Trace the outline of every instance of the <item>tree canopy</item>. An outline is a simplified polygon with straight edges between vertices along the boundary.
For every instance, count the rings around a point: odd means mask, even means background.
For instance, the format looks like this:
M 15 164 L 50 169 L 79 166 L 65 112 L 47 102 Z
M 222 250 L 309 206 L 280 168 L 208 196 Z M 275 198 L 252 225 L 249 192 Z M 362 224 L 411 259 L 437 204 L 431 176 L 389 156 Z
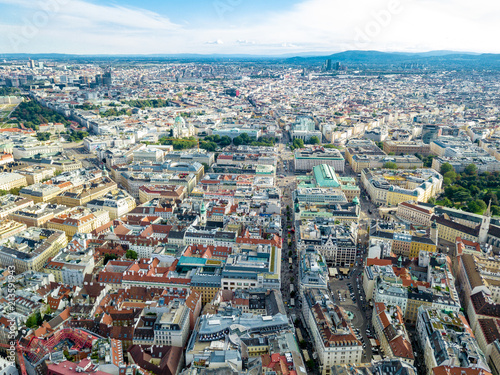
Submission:
M 125 109 L 116 110 L 115 108 L 109 108 L 104 112 L 100 113 L 100 116 L 103 117 L 115 117 L 124 115 L 128 115 L 128 111 Z
M 33 100 L 21 102 L 12 113 L 11 112 L 9 123 L 21 122 L 28 128 L 38 130 L 39 125 L 49 123 L 61 123 L 67 125 L 71 123 L 61 115 L 51 109 L 42 106 Z
M 312 136 L 307 142 L 309 144 L 319 144 L 321 143 L 320 139 L 316 136 Z
M 0 87 L 0 96 L 7 96 L 19 93 L 19 89 L 12 87 Z
M 134 260 L 138 258 L 138 255 L 136 251 L 131 250 L 127 250 L 125 256 L 128 259 L 132 259 Z
M 443 175 L 447 173 L 448 172 L 454 171 L 454 169 L 452 165 L 448 163 L 443 163 L 440 168 L 440 173 Z
M 36 136 L 38 140 L 43 141 L 48 141 L 50 139 L 51 133 L 49 132 L 37 132 L 37 134 Z
M 297 138 L 293 140 L 291 147 L 292 151 L 294 149 L 296 149 L 304 148 L 304 141 L 301 139 Z
M 383 164 L 383 168 L 388 169 L 397 169 L 397 164 L 395 162 L 389 161 Z
M 464 172 L 459 174 L 449 170 L 444 174 L 444 194 L 436 203 L 443 206 L 452 207 L 475 213 L 483 213 L 487 207 L 488 203 L 491 201 L 493 215 L 500 215 L 500 208 L 499 204 L 500 198 L 500 172 L 493 172 L 477 173 L 477 166 L 471 167 L 468 166 Z
M 77 142 L 82 140 L 89 135 L 89 133 L 84 131 L 74 131 L 76 132 L 71 132 L 69 135 L 68 140 L 72 142 Z
M 147 107 L 153 108 L 157 108 L 166 107 L 171 105 L 169 100 L 161 99 L 147 99 L 141 100 L 137 99 L 139 100 L 130 100 L 122 101 L 123 104 L 126 104 L 130 106 L 130 107 L 134 107 L 143 109 Z
M 174 139 L 167 137 L 163 137 L 158 141 L 163 145 L 172 145 L 175 151 L 176 150 L 181 150 L 188 149 L 196 147 L 197 143 L 197 140 L 193 137 L 186 138 Z

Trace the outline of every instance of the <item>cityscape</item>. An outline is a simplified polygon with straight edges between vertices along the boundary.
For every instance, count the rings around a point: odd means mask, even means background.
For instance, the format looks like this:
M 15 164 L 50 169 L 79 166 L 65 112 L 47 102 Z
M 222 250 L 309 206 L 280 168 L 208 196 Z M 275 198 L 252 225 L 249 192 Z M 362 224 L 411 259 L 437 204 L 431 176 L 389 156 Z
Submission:
M 458 31 L 458 21 L 468 18 L 466 6 L 459 3 L 453 18 L 442 18 L 450 37 L 434 25 L 420 35 L 410 32 L 415 17 L 431 5 L 396 0 L 369 14 L 367 23 L 354 25 L 365 44 L 342 44 L 342 29 L 351 16 L 328 28 L 323 24 L 334 9 L 322 0 L 295 1 L 289 10 L 281 0 L 273 4 L 221 0 L 208 4 L 181 4 L 167 17 L 162 4 L 110 4 L 80 0 L 53 0 L 19 24 L 18 6 L 30 12 L 35 5 L 0 1 L 0 7 L 12 21 L 0 51 L 0 375 L 500 375 L 500 53 L 482 39 L 475 48 L 472 39 L 493 28 L 498 6 L 491 6 L 491 18 L 483 10 L 470 10 L 470 36 Z M 428 10 L 429 21 L 435 20 L 448 5 Z M 352 13 L 354 4 L 343 4 L 338 11 Z M 300 15 L 304 24 L 286 22 Z M 314 14 L 318 24 L 305 26 Z M 26 21 L 34 32 L 27 36 Z M 268 26 L 272 14 L 277 24 Z M 212 23 L 220 23 L 219 35 Z

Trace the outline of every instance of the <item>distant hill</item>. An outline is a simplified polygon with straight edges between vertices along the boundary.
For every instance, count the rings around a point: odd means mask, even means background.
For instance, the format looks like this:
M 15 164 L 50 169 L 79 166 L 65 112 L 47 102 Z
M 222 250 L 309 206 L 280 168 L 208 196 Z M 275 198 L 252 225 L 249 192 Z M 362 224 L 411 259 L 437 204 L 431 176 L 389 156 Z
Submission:
M 289 63 L 312 65 L 323 63 L 326 59 L 330 59 L 335 62 L 340 62 L 349 65 L 372 65 L 415 64 L 419 64 L 431 66 L 447 65 L 479 67 L 477 66 L 500 68 L 500 54 L 480 54 L 449 51 L 434 51 L 419 53 L 389 52 L 371 51 L 358 51 L 356 50 L 337 53 L 327 56 L 299 57 L 294 57 L 284 60 Z
M 317 66 L 323 64 L 326 59 L 342 63 L 350 68 L 381 68 L 399 66 L 403 64 L 417 64 L 424 67 L 452 69 L 500 69 L 500 54 L 483 54 L 467 52 L 445 51 L 434 51 L 414 53 L 402 52 L 390 52 L 351 50 L 328 55 L 324 53 L 302 53 L 295 56 L 285 55 L 276 56 L 233 54 L 161 54 L 139 55 L 86 55 L 64 54 L 0 54 L 0 59 L 46 59 L 64 61 L 81 61 L 112 62 L 121 61 L 125 62 L 142 61 L 175 61 L 194 62 L 198 61 L 213 62 L 237 62 L 235 61 L 278 63 L 308 66 Z

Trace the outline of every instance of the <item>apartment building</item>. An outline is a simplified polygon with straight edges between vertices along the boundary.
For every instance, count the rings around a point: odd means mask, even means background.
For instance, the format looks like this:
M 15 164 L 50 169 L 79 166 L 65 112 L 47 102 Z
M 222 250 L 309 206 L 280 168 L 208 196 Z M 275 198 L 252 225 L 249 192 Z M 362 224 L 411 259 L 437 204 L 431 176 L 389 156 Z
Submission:
M 108 211 L 110 219 L 113 220 L 121 217 L 131 211 L 136 207 L 136 203 L 134 198 L 128 194 L 125 190 L 119 189 L 109 192 L 100 198 L 94 199 L 88 202 L 86 206 L 89 208 Z
M 173 299 L 164 307 L 152 307 L 144 309 L 141 316 L 137 321 L 134 327 L 134 336 L 133 343 L 140 345 L 148 345 L 171 346 L 184 348 L 189 337 L 190 327 L 190 310 L 185 303 L 185 300 Z
M 46 222 L 46 228 L 58 230 L 65 232 L 68 238 L 72 238 L 76 233 L 89 233 L 95 229 L 109 222 L 110 220 L 108 211 L 91 209 L 82 207 L 74 207 L 55 216 Z
M 311 147 L 313 148 L 299 149 L 294 152 L 294 167 L 295 171 L 311 171 L 315 166 L 323 164 L 331 166 L 336 172 L 344 172 L 345 162 L 344 158 L 339 150 L 320 147 Z
M 415 141 L 402 141 L 386 140 L 383 144 L 383 149 L 385 153 L 390 154 L 399 155 L 412 154 L 419 154 L 425 156 L 429 155 L 431 152 L 431 148 L 429 144 L 424 144 L 423 142 Z
M 56 197 L 57 203 L 71 207 L 82 206 L 95 199 L 100 198 L 117 189 L 117 184 L 111 178 L 104 176 L 89 182 L 74 187 L 69 190 L 62 193 Z
M 379 205 L 387 205 L 397 207 L 400 203 L 408 201 L 426 202 L 432 197 L 434 197 L 441 193 L 443 178 L 439 173 L 432 169 L 396 170 L 381 169 L 381 170 L 365 168 L 361 172 L 361 181 L 369 196 L 372 202 Z
M 67 243 L 67 238 L 64 232 L 36 227 L 32 227 L 16 235 L 0 241 L 0 262 L 5 266 L 14 266 L 17 274 L 27 271 L 34 271 L 41 272 L 43 267 L 49 258 L 55 256 Z
M 304 292 L 304 316 L 310 332 L 320 365 L 320 370 L 322 375 L 327 375 L 331 374 L 331 369 L 333 365 L 353 363 L 358 363 L 362 361 L 362 356 L 363 352 L 362 343 L 357 339 L 351 326 L 348 322 L 344 310 L 339 306 L 334 304 L 328 297 L 329 293 L 327 290 L 315 289 L 309 289 Z
M 0 239 L 3 239 L 8 238 L 17 234 L 24 231 L 27 227 L 26 224 L 21 223 L 11 220 L 5 219 L 1 219 L 0 222 Z
M 349 224 L 335 224 L 335 221 L 326 220 L 322 218 L 316 218 L 299 227 L 299 240 L 297 244 L 297 249 L 301 251 L 312 248 L 318 251 L 324 258 L 328 265 L 339 267 L 351 267 L 356 261 L 357 232 L 359 227 L 353 222 Z
M 465 369 L 473 367 L 489 372 L 491 371 L 487 363 L 487 359 L 481 350 L 473 334 L 471 329 L 462 313 L 453 312 L 439 309 L 424 307 L 419 307 L 416 331 L 420 346 L 423 348 L 425 364 L 428 375 L 435 375 L 434 368 L 441 366 L 451 366 Z
M 36 166 L 31 166 L 29 167 L 18 170 L 17 169 L 17 173 L 24 175 L 26 177 L 28 185 L 38 184 L 50 178 L 54 177 L 55 168 Z
M 252 249 L 250 246 L 244 246 L 239 253 L 234 253 L 229 256 L 223 268 L 221 275 L 221 285 L 222 289 L 246 289 L 259 288 L 280 289 L 281 283 L 281 249 L 276 246 L 267 245 L 263 246 L 259 249 Z
M 140 203 L 145 203 L 153 199 L 157 198 L 172 202 L 181 201 L 186 197 L 187 191 L 185 186 L 173 185 L 154 185 L 150 184 L 139 187 L 139 197 Z
M 306 248 L 305 250 L 301 251 L 299 265 L 299 278 L 300 282 L 299 284 L 301 288 L 314 288 L 327 289 L 329 278 L 327 265 L 322 255 L 313 248 Z
M 23 188 L 20 192 L 20 196 L 30 199 L 36 203 L 55 203 L 58 195 L 62 193 L 62 191 L 59 187 L 54 185 L 46 184 L 38 183 L 40 184 L 34 184 Z
M 18 222 L 26 224 L 29 227 L 46 227 L 46 224 L 48 221 L 56 216 L 64 214 L 70 211 L 70 207 L 62 205 L 53 204 L 47 203 L 36 203 L 36 204 L 22 208 L 9 214 L 9 218 Z
M 479 292 L 483 292 L 487 294 L 493 303 L 500 304 L 500 258 L 492 254 L 484 253 L 480 250 L 474 254 L 470 253 L 463 253 L 458 255 L 457 276 L 459 288 L 464 307 L 468 309 L 471 302 L 470 297 Z M 466 240 L 461 239 L 458 245 L 462 245 Z
M 404 317 L 399 306 L 387 306 L 383 303 L 375 303 L 373 311 L 372 323 L 385 356 L 391 359 L 399 359 L 412 365 L 415 360 L 409 335 L 406 330 Z
M 427 206 L 418 202 L 414 201 L 409 201 L 405 202 L 402 202 L 398 204 L 396 216 L 400 219 L 406 222 L 417 225 L 426 226 L 430 226 L 432 217 L 434 214 L 434 209 L 431 205 Z
M 0 197 L 0 219 L 3 219 L 9 216 L 12 212 L 23 209 L 23 208 L 31 206 L 34 204 L 32 200 L 16 195 L 8 194 Z
M 17 173 L 5 172 L 0 172 L 0 190 L 3 190 L 8 191 L 15 188 L 20 188 L 26 186 L 27 186 L 27 180 L 25 176 L 21 174 Z

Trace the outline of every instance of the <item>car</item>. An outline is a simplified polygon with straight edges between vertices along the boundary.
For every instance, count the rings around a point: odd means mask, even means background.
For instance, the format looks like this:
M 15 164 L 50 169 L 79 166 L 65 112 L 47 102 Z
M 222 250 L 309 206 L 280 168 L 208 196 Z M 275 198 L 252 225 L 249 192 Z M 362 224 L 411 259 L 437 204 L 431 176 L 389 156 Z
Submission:
M 364 350 L 366 348 L 366 344 L 364 344 L 362 346 Z

